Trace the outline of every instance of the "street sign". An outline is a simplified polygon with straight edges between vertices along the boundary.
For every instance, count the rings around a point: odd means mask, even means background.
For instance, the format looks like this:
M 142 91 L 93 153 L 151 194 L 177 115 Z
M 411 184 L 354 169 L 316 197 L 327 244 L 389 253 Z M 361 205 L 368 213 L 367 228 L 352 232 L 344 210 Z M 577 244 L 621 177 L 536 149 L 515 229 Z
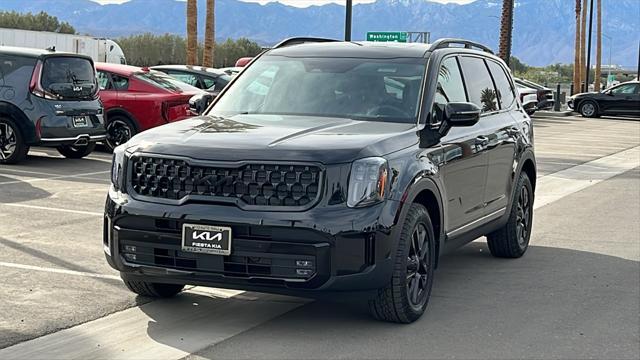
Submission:
M 406 43 L 408 38 L 408 32 L 367 32 L 367 41 L 378 42 L 399 42 Z

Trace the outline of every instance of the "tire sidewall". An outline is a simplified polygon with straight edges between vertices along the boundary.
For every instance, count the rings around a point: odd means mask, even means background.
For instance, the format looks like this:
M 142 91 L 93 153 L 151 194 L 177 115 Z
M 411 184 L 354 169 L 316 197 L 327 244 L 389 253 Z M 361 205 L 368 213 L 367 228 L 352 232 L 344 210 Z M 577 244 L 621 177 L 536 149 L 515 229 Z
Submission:
M 16 137 L 16 147 L 13 153 L 6 159 L 0 159 L 0 164 L 14 164 L 19 162 L 23 160 L 26 156 L 29 149 L 24 140 L 21 130 L 13 120 L 8 118 L 0 118 L 0 124 L 6 124 L 10 126 Z
M 433 283 L 435 260 L 435 238 L 432 224 L 427 211 L 423 206 L 416 204 L 411 204 L 412 208 L 407 215 L 401 235 L 404 238 L 399 245 L 397 251 L 397 260 L 401 265 L 395 269 L 395 273 L 393 279 L 393 286 L 398 291 L 401 298 L 402 304 L 408 311 L 410 317 L 409 321 L 414 321 L 423 314 L 429 302 Z M 407 261 L 410 247 L 411 236 L 415 228 L 419 223 L 423 223 L 427 230 L 429 253 L 429 268 L 427 273 L 426 300 L 419 308 L 415 307 L 408 298 L 407 290 L 408 282 L 406 278 Z M 415 211 L 418 216 L 413 216 Z
M 119 115 L 115 115 L 107 120 L 105 128 L 107 129 L 107 140 L 103 141 L 104 145 L 109 151 L 113 151 L 115 147 L 108 140 L 110 136 L 109 129 L 110 124 L 116 121 L 120 121 L 126 124 L 126 125 L 130 130 L 130 137 L 129 139 L 138 133 L 137 128 L 132 120 L 125 116 Z
M 580 114 L 584 117 L 596 117 L 598 113 L 598 108 L 597 104 L 593 101 L 589 100 L 586 100 L 580 104 L 579 110 Z M 593 113 L 588 115 L 584 113 L 584 108 L 587 105 L 589 105 L 593 106 L 594 110 L 594 112 Z
M 528 248 L 533 226 L 533 207 L 535 198 L 534 197 L 533 187 L 529 178 L 525 173 L 521 173 L 516 190 L 515 196 L 513 198 L 512 209 L 509 220 L 510 231 L 512 231 L 516 240 L 517 251 L 520 256 L 524 254 Z M 529 207 L 530 214 L 528 231 L 524 245 L 522 247 L 517 241 L 517 212 L 518 202 L 520 198 L 520 191 L 523 186 L 526 187 L 529 194 Z

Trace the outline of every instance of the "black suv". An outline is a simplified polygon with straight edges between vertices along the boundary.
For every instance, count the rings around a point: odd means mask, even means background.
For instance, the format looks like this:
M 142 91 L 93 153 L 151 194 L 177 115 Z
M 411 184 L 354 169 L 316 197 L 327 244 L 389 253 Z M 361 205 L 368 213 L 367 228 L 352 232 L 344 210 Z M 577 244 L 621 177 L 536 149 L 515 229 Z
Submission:
M 58 53 L 52 50 L 44 50 L 8 47 L 0 47 L 0 164 L 13 164 L 25 159 L 30 146 L 35 145 L 56 147 L 61 154 L 69 158 L 80 158 L 89 154 L 95 148 L 95 142 L 104 140 L 106 136 L 104 125 L 103 110 L 97 94 L 98 90 L 93 62 L 90 57 L 67 53 Z
M 328 294 L 333 298 L 357 294 L 368 297 L 371 313 L 378 319 L 406 323 L 419 319 L 428 304 L 438 258 L 445 252 L 486 234 L 492 255 L 517 259 L 527 250 L 531 228 L 536 172 L 531 121 L 519 103 L 508 67 L 484 46 L 462 40 L 444 39 L 431 44 L 361 43 L 299 38 L 285 41 L 264 53 L 227 86 L 203 116 L 163 126 L 140 134 L 115 150 L 111 186 L 106 205 L 103 246 L 108 260 L 131 290 L 144 296 L 172 296 L 189 284 L 317 297 Z

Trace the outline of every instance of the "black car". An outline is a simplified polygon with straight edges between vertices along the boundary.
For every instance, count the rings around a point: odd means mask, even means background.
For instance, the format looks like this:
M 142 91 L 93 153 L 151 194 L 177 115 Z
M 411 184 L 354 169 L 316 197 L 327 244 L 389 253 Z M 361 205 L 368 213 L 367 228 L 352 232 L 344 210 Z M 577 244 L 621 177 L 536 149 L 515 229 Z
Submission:
M 440 255 L 486 234 L 490 252 L 497 257 L 518 258 L 526 252 L 531 232 L 536 171 L 532 124 L 518 100 L 507 66 L 484 46 L 462 40 L 443 39 L 432 44 L 360 43 L 303 38 L 286 40 L 263 54 L 231 82 L 204 115 L 153 129 L 136 136 L 114 151 L 112 183 L 106 203 L 103 246 L 109 265 L 118 270 L 129 289 L 143 296 L 173 296 L 189 284 L 317 297 L 365 296 L 374 318 L 406 324 L 420 318 L 427 305 Z
M 578 112 L 585 117 L 598 117 L 602 115 L 640 115 L 640 82 L 636 80 L 623 83 L 599 92 L 582 93 L 571 96 L 568 102 L 568 107 Z
M 90 57 L 53 51 L 10 47 L 0 47 L 0 164 L 16 164 L 25 158 L 31 145 L 56 147 L 61 154 L 69 158 L 81 158 L 92 152 L 96 142 L 104 140 L 106 136 L 103 115 L 103 109 L 97 94 L 98 90 L 93 62 Z
M 160 65 L 151 67 L 151 69 L 163 72 L 181 81 L 198 88 L 206 91 L 216 96 L 230 81 L 232 77 L 224 71 L 213 68 L 197 66 L 179 65 Z

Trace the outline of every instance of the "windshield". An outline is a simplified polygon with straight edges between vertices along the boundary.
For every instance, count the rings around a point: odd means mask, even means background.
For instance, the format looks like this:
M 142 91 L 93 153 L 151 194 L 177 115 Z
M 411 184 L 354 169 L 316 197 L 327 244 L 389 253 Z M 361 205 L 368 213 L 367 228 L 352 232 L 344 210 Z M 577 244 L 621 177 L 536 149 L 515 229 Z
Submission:
M 210 113 L 223 116 L 238 114 L 270 114 L 338 117 L 362 120 L 404 122 L 416 122 L 422 81 L 425 69 L 425 60 L 413 58 L 381 59 L 341 58 L 293 58 L 277 56 L 264 56 L 245 70 L 214 106 Z
M 91 62 L 87 58 L 71 57 L 49 57 L 44 61 L 41 79 L 41 84 L 42 88 L 63 98 L 83 98 L 93 96 L 97 90 L 97 86 L 94 69 Z
M 158 71 L 151 71 L 147 72 L 143 72 L 135 73 L 133 76 L 152 85 L 160 88 L 175 92 L 198 92 L 199 89 L 175 79 L 172 77 L 162 72 Z

